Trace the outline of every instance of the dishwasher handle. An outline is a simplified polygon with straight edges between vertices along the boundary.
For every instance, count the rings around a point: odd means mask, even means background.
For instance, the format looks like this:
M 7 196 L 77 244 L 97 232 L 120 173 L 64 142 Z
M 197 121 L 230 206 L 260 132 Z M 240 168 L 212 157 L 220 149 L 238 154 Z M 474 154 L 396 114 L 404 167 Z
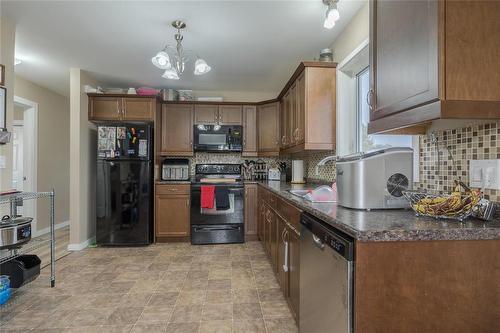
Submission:
M 320 238 L 313 234 L 312 233 L 313 244 L 314 242 L 315 246 L 321 250 L 324 250 L 325 245 L 321 240 Z

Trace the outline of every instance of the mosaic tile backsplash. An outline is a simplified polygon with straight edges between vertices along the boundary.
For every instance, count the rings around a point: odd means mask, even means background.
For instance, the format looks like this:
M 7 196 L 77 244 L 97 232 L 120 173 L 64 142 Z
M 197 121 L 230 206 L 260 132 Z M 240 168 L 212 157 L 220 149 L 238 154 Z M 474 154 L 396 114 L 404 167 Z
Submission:
M 420 136 L 420 151 L 419 156 L 420 178 L 419 182 L 415 184 L 414 188 L 436 192 L 451 192 L 454 188 L 454 180 L 459 179 L 469 186 L 469 159 L 500 159 L 500 121 L 487 124 L 475 124 L 461 128 L 448 130 L 441 130 Z M 335 162 L 329 162 L 318 169 L 319 173 L 316 176 L 315 167 L 320 160 L 335 153 L 333 150 L 328 152 L 321 152 L 298 156 L 274 158 L 262 158 L 267 164 L 283 160 L 290 167 L 292 159 L 304 159 L 305 178 L 311 180 L 317 180 L 330 182 L 335 180 Z M 191 174 L 194 174 L 194 168 L 196 164 L 205 163 L 242 163 L 246 158 L 234 153 L 226 154 L 196 153 L 194 157 L 190 158 L 191 166 Z M 496 202 L 500 202 L 500 191 L 486 189 L 484 194 L 487 199 Z M 248 158 L 254 160 L 258 158 Z
M 454 180 L 458 179 L 469 185 L 469 160 L 494 159 L 500 159 L 500 121 L 487 124 L 476 124 L 457 129 L 436 131 L 425 136 L 420 136 L 420 182 L 415 185 L 419 189 L 440 192 L 449 192 L 453 191 L 454 185 Z M 486 198 L 492 201 L 500 202 L 500 191 L 486 189 L 484 194 Z

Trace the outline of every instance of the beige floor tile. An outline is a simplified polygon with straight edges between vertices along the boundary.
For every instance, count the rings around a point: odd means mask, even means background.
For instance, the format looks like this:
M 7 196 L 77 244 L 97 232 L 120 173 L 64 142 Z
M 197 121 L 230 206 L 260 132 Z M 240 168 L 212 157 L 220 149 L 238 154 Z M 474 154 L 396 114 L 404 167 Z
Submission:
M 164 292 L 166 293 L 160 292 L 162 293 L 154 293 L 151 297 L 148 303 L 148 306 L 160 306 L 158 307 L 174 306 L 179 296 L 179 292 Z
M 223 320 L 231 320 L 233 317 L 233 303 L 226 303 L 224 304 L 204 304 L 202 314 L 202 321 Z
M 199 333 L 199 331 L 200 323 L 169 323 L 166 332 L 169 333 Z
M 213 269 L 209 271 L 209 275 L 208 278 L 211 279 L 227 279 L 231 278 L 232 274 L 232 270 L 230 269 Z
M 149 323 L 154 323 L 163 322 L 165 323 L 169 321 L 173 312 L 174 306 L 167 307 L 151 306 L 146 306 L 143 310 L 137 322 L 142 324 Z
M 272 319 L 265 319 L 265 324 L 267 329 L 267 333 L 298 333 L 298 329 L 293 318 L 274 318 Z
M 130 332 L 133 333 L 162 333 L 166 332 L 167 327 L 166 323 L 161 324 L 155 323 L 157 324 L 144 324 L 139 323 L 135 324 Z
M 282 290 L 279 288 L 272 288 L 268 289 L 258 289 L 259 298 L 260 302 L 281 301 L 285 301 Z
M 192 304 L 190 305 L 180 305 L 175 307 L 172 316 L 170 320 L 171 322 L 180 323 L 189 323 L 198 322 L 201 320 L 202 310 L 202 304 Z
M 264 319 L 265 318 L 291 318 L 292 316 L 291 312 L 286 301 L 272 301 L 270 302 L 261 302 L 261 306 Z
M 120 307 L 115 309 L 107 319 L 105 324 L 110 325 L 121 325 L 134 324 L 138 320 L 142 313 L 144 308 L 142 307 Z
M 212 321 L 202 321 L 201 324 L 200 328 L 200 332 L 207 333 L 231 333 L 232 331 L 232 321 L 230 320 L 216 320 Z
M 261 308 L 259 303 L 237 303 L 233 304 L 233 319 L 236 320 L 245 319 L 243 320 L 250 319 L 255 319 L 262 318 L 262 315 Z
M 264 322 L 262 319 L 258 319 L 236 320 L 236 318 L 233 322 L 233 333 L 266 333 L 266 330 Z
M 258 303 L 259 299 L 258 294 L 256 289 L 233 289 L 232 292 L 232 302 L 235 303 Z
M 209 290 L 207 291 L 206 302 L 207 303 L 211 304 L 228 303 L 232 302 L 232 294 L 231 290 Z
M 182 290 L 179 295 L 177 302 L 178 305 L 199 304 L 203 304 L 206 301 L 207 291 L 205 290 L 202 289 L 198 290 Z
M 212 280 L 208 280 L 208 285 L 207 289 L 210 290 L 230 290 L 231 288 L 231 279 L 216 279 Z

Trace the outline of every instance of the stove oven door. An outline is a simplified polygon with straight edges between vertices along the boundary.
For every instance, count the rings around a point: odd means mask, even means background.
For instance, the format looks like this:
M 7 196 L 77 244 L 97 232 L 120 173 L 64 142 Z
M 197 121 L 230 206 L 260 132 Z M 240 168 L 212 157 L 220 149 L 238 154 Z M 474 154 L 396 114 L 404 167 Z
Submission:
M 191 229 L 191 240 L 193 244 L 208 244 L 231 243 L 238 243 L 244 241 L 244 189 L 243 185 L 225 184 L 216 184 L 215 186 L 227 187 L 229 191 L 230 208 L 226 210 L 221 210 L 211 209 L 201 208 L 201 184 L 193 184 L 191 187 L 191 209 L 190 213 Z

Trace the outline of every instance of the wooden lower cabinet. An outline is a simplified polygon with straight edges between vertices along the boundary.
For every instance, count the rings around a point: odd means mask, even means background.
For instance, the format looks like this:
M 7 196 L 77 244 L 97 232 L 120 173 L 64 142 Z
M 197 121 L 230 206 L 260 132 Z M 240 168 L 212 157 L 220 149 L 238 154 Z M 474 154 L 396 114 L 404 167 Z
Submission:
M 244 216 L 245 240 L 256 240 L 258 231 L 258 212 L 257 207 L 258 203 L 257 192 L 257 184 L 245 184 L 245 195 Z
M 157 239 L 162 237 L 171 238 L 178 238 L 185 240 L 190 234 L 190 204 L 189 185 L 156 185 L 155 208 L 155 235 Z
M 299 279 L 300 273 L 300 234 L 296 227 L 300 224 L 300 217 L 301 211 L 280 199 L 275 195 L 259 186 L 258 189 L 259 207 L 258 211 L 259 219 L 258 228 L 259 226 L 258 234 L 272 265 L 284 296 L 288 303 L 295 319 L 298 325 L 299 309 L 299 304 L 300 300 L 299 295 L 300 283 Z M 286 212 L 289 214 L 282 214 L 279 212 Z

